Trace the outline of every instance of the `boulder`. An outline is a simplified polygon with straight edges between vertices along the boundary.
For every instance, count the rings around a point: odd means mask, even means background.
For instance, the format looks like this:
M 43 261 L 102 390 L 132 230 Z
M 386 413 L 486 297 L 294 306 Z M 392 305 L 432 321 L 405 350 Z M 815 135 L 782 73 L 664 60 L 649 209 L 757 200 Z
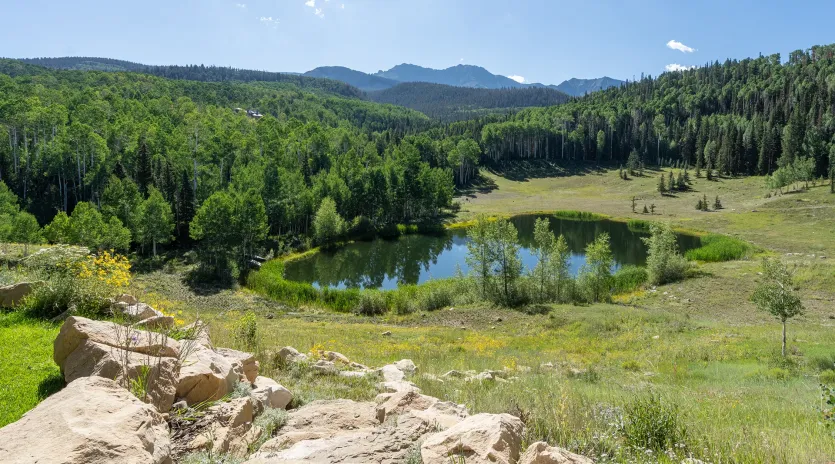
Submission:
M 380 370 L 380 374 L 386 382 L 396 382 L 401 381 L 405 379 L 405 373 L 394 364 L 384 365 Z
M 85 340 L 134 352 L 159 357 L 168 357 L 177 358 L 180 354 L 180 346 L 179 342 L 164 335 L 125 327 L 111 322 L 97 321 L 75 316 L 69 316 L 62 326 L 54 342 L 53 358 L 58 366 L 63 366 L 65 359 Z
M 318 361 L 313 365 L 311 367 L 314 372 L 321 375 L 330 375 L 337 374 L 338 370 L 333 362 L 322 359 Z
M 193 450 L 200 449 L 210 449 L 213 455 L 230 454 L 237 458 L 242 458 L 247 454 L 249 446 L 259 438 L 261 433 L 260 429 L 252 427 L 252 421 L 254 417 L 253 404 L 250 398 L 237 398 L 226 403 L 222 403 L 211 408 L 207 413 L 212 419 L 210 426 L 192 440 L 188 447 Z
M 436 398 L 424 395 L 414 391 L 404 391 L 395 393 L 385 393 L 377 396 L 377 418 L 382 423 L 389 419 L 406 413 L 410 413 L 430 423 L 436 424 L 448 429 L 468 416 L 465 406 L 449 402 L 442 402 Z
M 350 365 L 351 363 L 348 357 L 340 353 L 332 351 L 319 351 L 319 354 L 322 358 L 335 363 L 337 362 L 341 363 L 345 365 Z
M 153 407 L 140 401 L 112 380 L 96 376 L 80 378 L 71 383 L 64 389 L 45 400 L 14 423 L 0 429 L 0 456 L 3 463 L 14 464 L 38 463 L 43 464 L 100 464 L 111 463 L 146 464 L 171 464 L 171 447 L 167 423 Z
M 448 429 L 429 436 L 421 446 L 421 455 L 424 463 L 442 463 L 461 457 L 469 464 L 492 464 L 496 463 L 507 464 L 516 463 L 520 455 L 521 443 L 524 430 L 524 425 L 519 418 L 506 414 L 478 414 L 469 417 Z
M 520 458 L 518 464 L 593 464 L 593 460 L 583 456 L 572 453 L 564 449 L 557 447 L 552 447 L 544 442 L 536 442 L 528 447 L 524 454 Z
M 136 353 L 90 341 L 85 339 L 66 359 L 62 367 L 65 380 L 70 383 L 79 378 L 93 376 L 98 376 L 114 380 L 125 388 L 129 388 L 129 382 L 141 378 L 145 369 L 144 386 L 146 395 L 140 399 L 155 406 L 159 412 L 165 413 L 170 410 L 175 398 L 177 382 L 180 366 L 176 358 L 156 357 Z
M 289 404 L 293 397 L 290 391 L 270 378 L 258 376 L 253 383 L 253 388 L 250 395 L 253 400 L 257 413 L 259 413 L 268 407 L 284 409 Z
M 135 323 L 132 327 L 139 329 L 168 330 L 172 328 L 175 323 L 174 317 L 161 315 L 159 316 L 153 316 Z
M 385 382 L 381 382 L 376 385 L 378 389 L 384 392 L 392 393 L 401 392 L 408 392 L 412 391 L 416 392 L 420 392 L 420 388 L 417 387 L 414 383 L 407 381 L 387 381 Z
M 253 354 L 226 348 L 219 348 L 215 351 L 222 356 L 226 357 L 234 365 L 236 369 L 240 371 L 242 375 L 241 381 L 245 381 L 252 384 L 258 376 L 260 364 L 255 358 Z
M 130 304 L 122 302 L 117 302 L 110 306 L 113 314 L 123 316 L 130 321 L 135 322 L 141 321 L 156 316 L 162 316 L 163 314 L 145 303 Z
M 294 348 L 290 346 L 281 348 L 277 354 L 276 353 L 276 358 L 279 362 L 279 364 L 286 365 L 299 362 L 303 362 L 308 360 L 308 356 L 299 352 Z
M 23 282 L 0 287 L 0 307 L 12 307 L 20 304 L 25 297 L 32 293 L 37 286 L 44 284 L 42 282 Z
M 413 415 L 406 413 L 390 423 L 371 429 L 362 429 L 321 436 L 320 438 L 308 438 L 297 441 L 285 449 L 269 448 L 266 444 L 245 464 L 299 463 L 303 462 L 352 464 L 357 463 L 373 463 L 392 464 L 405 462 L 415 443 L 435 430 L 434 425 Z
M 207 400 L 213 401 L 221 398 L 233 390 L 240 377 L 233 364 L 227 358 L 212 350 L 199 345 L 193 352 L 189 353 L 183 362 L 181 368 L 176 391 L 177 397 L 185 400 L 190 406 Z
M 412 360 L 408 359 L 404 359 L 394 363 L 395 367 L 403 372 L 408 375 L 414 375 L 417 370 L 417 367 Z
M 120 294 L 114 299 L 114 303 L 123 303 L 129 305 L 135 305 L 139 303 L 138 299 L 134 296 L 129 294 Z

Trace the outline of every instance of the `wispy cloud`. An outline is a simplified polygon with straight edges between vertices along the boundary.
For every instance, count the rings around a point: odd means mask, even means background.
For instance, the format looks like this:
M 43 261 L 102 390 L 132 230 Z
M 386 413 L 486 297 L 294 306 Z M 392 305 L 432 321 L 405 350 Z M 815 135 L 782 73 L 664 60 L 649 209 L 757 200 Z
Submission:
M 521 84 L 521 83 L 525 83 L 526 79 L 522 76 L 516 75 L 509 75 L 511 76 L 506 76 L 509 78 Z
M 319 17 L 322 18 L 324 18 L 324 13 L 323 9 L 319 8 L 316 8 L 314 14 Z
M 242 9 L 246 9 L 247 7 L 247 5 L 243 3 L 236 3 L 235 6 Z
M 309 7 L 314 8 L 315 6 L 316 0 L 309 0 L 305 2 L 305 5 Z
M 675 64 L 669 64 L 665 66 L 665 70 L 669 72 L 676 72 L 689 70 L 694 69 L 697 67 L 695 66 L 689 66 L 673 63 Z
M 312 9 L 314 14 L 320 18 L 324 18 L 327 11 L 336 8 L 344 10 L 346 4 L 342 3 L 338 5 L 331 5 L 331 0 L 307 0 L 304 4 L 308 7 Z
M 275 29 L 276 28 L 277 28 L 280 21 L 276 18 L 274 18 L 270 16 L 262 16 L 257 18 L 261 23 L 270 26 Z
M 671 49 L 680 51 L 684 53 L 692 53 L 696 51 L 695 49 L 675 40 L 671 40 L 665 45 Z

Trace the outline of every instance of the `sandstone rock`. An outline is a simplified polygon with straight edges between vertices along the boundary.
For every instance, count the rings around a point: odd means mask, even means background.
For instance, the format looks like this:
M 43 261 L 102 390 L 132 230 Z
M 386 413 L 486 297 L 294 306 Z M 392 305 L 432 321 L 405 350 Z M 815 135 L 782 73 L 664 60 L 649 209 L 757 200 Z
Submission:
M 465 406 L 451 402 L 438 401 L 424 411 L 412 411 L 411 413 L 431 423 L 446 429 L 450 428 L 470 416 Z
M 70 315 L 62 326 L 54 342 L 54 349 L 53 358 L 57 365 L 62 366 L 66 358 L 85 340 L 152 356 L 177 358 L 180 353 L 180 344 L 175 340 L 160 334 L 132 329 L 111 322 L 97 321 Z
M 376 404 L 372 402 L 356 402 L 351 400 L 340 399 L 336 400 L 320 400 L 312 402 L 290 413 L 284 430 L 324 430 L 329 432 L 338 431 L 355 430 L 372 428 L 379 424 L 376 418 Z
M 135 322 L 141 321 L 156 316 L 162 316 L 162 313 L 156 310 L 146 303 L 142 303 L 130 304 L 122 302 L 116 302 L 111 307 L 111 311 L 116 315 L 120 315 L 125 317 L 129 320 Z
M 436 463 L 447 462 L 457 456 L 462 456 L 468 464 L 491 464 L 496 463 L 509 464 L 517 462 L 519 457 L 524 426 L 520 419 L 508 414 L 479 414 L 469 417 L 445 431 L 439 432 L 428 437 L 421 446 L 421 455 L 424 463 Z
M 243 376 L 242 381 L 253 383 L 258 376 L 260 364 L 259 363 L 252 354 L 226 348 L 218 348 L 216 352 L 230 360 L 236 369 L 240 370 Z
M 412 360 L 408 359 L 404 359 L 394 363 L 394 366 L 406 374 L 413 375 L 417 371 L 417 367 Z
M 230 427 L 236 427 L 247 423 L 251 423 L 254 417 L 254 411 L 252 399 L 250 397 L 232 399 L 228 402 L 216 406 L 213 412 L 218 420 Z
M 143 369 L 147 366 L 144 383 L 147 396 L 139 399 L 155 406 L 159 412 L 164 413 L 170 410 L 175 397 L 177 381 L 180 367 L 176 358 L 155 357 L 136 353 L 90 341 L 85 339 L 66 359 L 62 367 L 65 379 L 69 383 L 81 377 L 98 376 L 114 380 L 126 389 L 129 381 L 141 378 Z
M 378 395 L 376 399 L 378 405 L 376 409 L 377 418 L 381 424 L 388 418 L 392 416 L 415 410 L 426 410 L 440 400 L 436 398 L 424 395 L 414 391 L 403 391 L 394 393 L 386 393 Z
M 349 358 L 342 354 L 337 352 L 331 351 L 319 351 L 319 355 L 323 358 L 334 363 L 338 362 L 347 365 L 351 364 Z
M 288 346 L 283 348 L 278 352 L 277 357 L 281 364 L 288 365 L 294 363 L 307 361 L 308 359 L 307 355 L 300 353 L 293 347 Z
M 12 307 L 20 304 L 25 297 L 32 293 L 37 286 L 44 284 L 42 282 L 23 282 L 0 287 L 0 307 Z
M 176 391 L 177 397 L 184 399 L 190 405 L 209 400 L 218 400 L 234 389 L 235 384 L 239 381 L 240 374 L 235 370 L 235 366 L 225 357 L 207 348 L 201 346 L 188 355 L 182 364 Z
M 260 437 L 260 430 L 253 430 L 252 423 L 254 416 L 254 408 L 252 400 L 247 397 L 234 399 L 228 402 L 215 405 L 207 411 L 207 416 L 211 418 L 211 424 L 190 442 L 188 448 L 193 450 L 202 449 L 210 449 L 213 455 L 231 454 L 235 457 L 241 458 L 247 454 L 248 446 Z
M 414 383 L 407 381 L 388 381 L 384 382 L 381 382 L 376 385 L 381 391 L 386 392 L 394 393 L 399 392 L 406 392 L 411 391 L 420 392 L 420 388 L 417 387 Z
M 114 303 L 124 303 L 130 305 L 135 305 L 139 303 L 138 299 L 134 296 L 129 294 L 120 294 L 115 298 Z
M 134 328 L 141 329 L 148 329 L 165 330 L 169 329 L 173 327 L 175 322 L 173 316 L 167 316 L 162 315 L 158 316 L 153 316 L 146 319 L 140 321 L 133 325 Z
M 314 372 L 321 375 L 335 375 L 338 371 L 334 363 L 330 361 L 323 360 L 319 360 L 311 367 Z
M 465 377 L 465 374 L 459 371 L 455 370 L 451 370 L 442 375 L 442 377 L 447 378 L 461 378 Z
M 392 334 L 392 332 L 390 331 L 386 331 L 381 334 L 383 336 L 391 336 Z
M 396 421 L 373 429 L 360 430 L 329 435 L 316 439 L 308 439 L 300 440 L 286 449 L 265 449 L 266 445 L 245 464 L 299 463 L 304 462 L 329 463 L 375 463 L 392 464 L 404 462 L 414 443 L 435 430 L 434 425 L 411 414 L 407 413 L 398 417 Z
M 169 430 L 164 418 L 151 406 L 143 403 L 113 381 L 100 377 L 85 377 L 72 382 L 64 389 L 45 400 L 14 423 L 0 429 L 0 456 L 3 463 L 14 464 L 36 463 L 43 464 L 99 464 L 112 463 L 145 464 L 171 464 Z
M 405 373 L 393 364 L 383 366 L 379 371 L 385 382 L 396 382 L 401 381 L 405 379 Z
M 253 383 L 253 389 L 251 393 L 251 397 L 255 404 L 256 413 L 259 413 L 268 407 L 273 408 L 279 408 L 284 409 L 289 404 L 293 397 L 290 391 L 270 378 L 258 376 Z
M 586 457 L 572 453 L 562 448 L 548 446 L 546 442 L 538 442 L 529 446 L 518 462 L 520 464 L 593 464 L 592 460 Z

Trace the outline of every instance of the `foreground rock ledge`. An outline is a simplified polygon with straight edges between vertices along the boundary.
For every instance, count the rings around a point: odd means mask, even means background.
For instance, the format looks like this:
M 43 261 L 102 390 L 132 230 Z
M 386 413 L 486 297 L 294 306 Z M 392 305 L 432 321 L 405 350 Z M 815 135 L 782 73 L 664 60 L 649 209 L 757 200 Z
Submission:
M 5 464 L 56 464 L 60 463 L 79 464 L 119 463 L 132 464 L 171 464 L 169 431 L 166 421 L 153 407 L 140 401 L 113 381 L 100 377 L 85 377 L 72 382 L 64 389 L 44 401 L 18 421 L 0 429 L 0 460 Z

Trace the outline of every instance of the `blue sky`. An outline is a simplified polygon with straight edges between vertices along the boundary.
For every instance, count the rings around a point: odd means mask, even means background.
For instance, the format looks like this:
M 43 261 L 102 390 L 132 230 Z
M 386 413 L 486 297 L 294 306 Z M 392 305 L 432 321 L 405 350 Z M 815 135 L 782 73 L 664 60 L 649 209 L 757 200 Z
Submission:
M 137 3 L 118 0 L 3 0 L 3 25 L 0 29 L 0 56 L 15 57 L 58 56 L 100 56 L 154 64 L 213 64 L 274 71 L 305 71 L 322 65 L 342 65 L 370 73 L 406 62 L 439 69 L 461 63 L 480 65 L 497 74 L 524 77 L 525 81 L 556 84 L 570 77 L 591 78 L 605 75 L 626 80 L 644 73 L 657 75 L 670 65 L 690 66 L 727 58 L 740 58 L 778 52 L 785 58 L 791 50 L 835 42 L 832 25 L 835 9 L 834 1 L 712 0 L 684 2 L 659 1 L 465 0 L 145 0 Z

